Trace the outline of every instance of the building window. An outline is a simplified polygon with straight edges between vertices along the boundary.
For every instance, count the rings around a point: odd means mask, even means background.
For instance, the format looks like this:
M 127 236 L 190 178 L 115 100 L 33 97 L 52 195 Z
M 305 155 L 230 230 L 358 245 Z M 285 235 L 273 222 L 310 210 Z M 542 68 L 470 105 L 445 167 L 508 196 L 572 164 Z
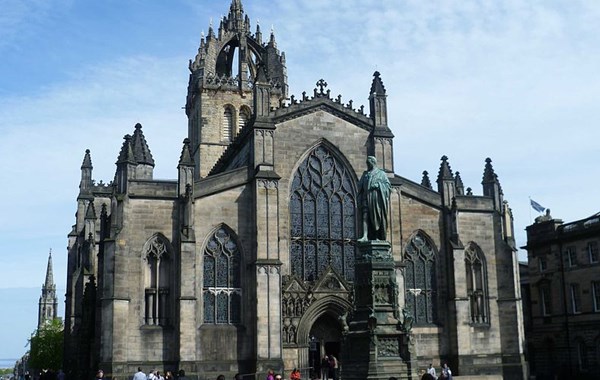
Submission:
M 482 251 L 475 243 L 471 242 L 465 251 L 465 259 L 467 290 L 467 295 L 469 299 L 470 307 L 471 323 L 489 323 L 488 316 L 488 302 L 486 289 L 487 287 L 487 274 L 485 262 L 485 258 Z
M 566 253 L 567 263 L 568 267 L 573 267 L 577 265 L 576 250 L 574 247 L 569 247 L 566 249 Z
M 212 234 L 204 250 L 204 280 L 203 284 L 204 318 L 204 323 L 221 324 L 239 324 L 241 320 L 241 297 L 240 260 L 241 256 L 232 232 L 227 227 L 221 227 Z
M 238 117 L 238 125 L 237 132 L 239 135 L 239 132 L 243 129 L 250 119 L 250 115 L 251 115 L 250 111 L 248 107 L 243 106 L 240 109 Z
M 587 248 L 588 252 L 589 260 L 590 263 L 598 263 L 599 260 L 598 241 L 588 242 Z
M 596 281 L 592 282 L 592 291 L 593 303 L 594 311 L 596 312 L 600 312 L 600 281 Z
M 411 238 L 406 247 L 404 256 L 405 270 L 405 306 L 413 318 L 414 323 L 419 324 L 429 324 L 434 323 L 437 317 L 435 313 L 436 309 L 436 253 L 431 242 L 423 233 L 419 231 Z
M 230 106 L 226 106 L 224 110 L 223 116 L 222 129 L 223 141 L 228 142 L 232 140 L 233 136 L 234 126 L 233 110 Z
M 588 351 L 584 341 L 580 338 L 577 342 L 577 354 L 578 366 L 580 371 L 587 371 L 588 369 Z
M 579 284 L 570 284 L 571 307 L 573 313 L 580 313 L 581 311 L 581 300 L 580 289 Z
M 304 281 L 316 281 L 330 266 L 350 282 L 354 280 L 355 243 L 356 239 L 355 190 L 353 182 L 353 173 L 324 146 L 320 145 L 312 150 L 296 171 L 291 186 L 290 211 L 291 242 L 290 247 L 291 273 Z
M 161 235 L 156 235 L 149 240 L 146 244 L 144 258 L 146 262 L 145 275 L 145 312 L 144 323 L 147 325 L 157 325 L 164 326 L 169 324 L 170 281 L 171 259 L 168 248 L 168 240 Z
M 540 287 L 540 298 L 541 312 L 543 316 L 548 316 L 552 314 L 552 302 L 551 295 L 550 286 L 551 285 L 547 284 Z
M 547 269 L 547 260 L 544 258 L 540 257 L 539 260 L 539 268 L 540 272 L 545 272 Z

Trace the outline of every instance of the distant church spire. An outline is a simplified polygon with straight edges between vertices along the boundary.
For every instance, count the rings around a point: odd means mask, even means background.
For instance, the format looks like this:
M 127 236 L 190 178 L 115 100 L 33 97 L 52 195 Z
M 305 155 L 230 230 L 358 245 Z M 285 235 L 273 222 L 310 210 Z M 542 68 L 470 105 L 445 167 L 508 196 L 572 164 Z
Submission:
M 50 248 L 45 281 L 42 287 L 42 292 L 39 300 L 38 323 L 38 330 L 45 321 L 51 320 L 57 318 L 57 314 L 58 304 L 56 294 L 56 286 L 53 279 L 52 252 Z

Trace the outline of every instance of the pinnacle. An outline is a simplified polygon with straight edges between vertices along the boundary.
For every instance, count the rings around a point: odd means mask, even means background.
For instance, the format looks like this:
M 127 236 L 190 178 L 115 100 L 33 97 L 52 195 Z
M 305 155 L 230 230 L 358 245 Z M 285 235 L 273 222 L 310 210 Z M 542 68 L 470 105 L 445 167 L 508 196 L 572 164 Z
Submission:
M 438 181 L 443 180 L 454 179 L 454 177 L 452 171 L 448 162 L 448 157 L 444 155 L 441 158 L 442 163 L 441 163 L 439 172 L 438 177 Z
M 140 123 L 135 124 L 135 130 L 133 135 L 133 139 L 132 143 L 135 160 L 138 164 L 145 164 L 153 166 L 155 165 L 152 155 L 148 146 L 146 140 L 142 131 L 142 127 Z
M 374 78 L 372 84 L 370 93 L 372 94 L 381 95 L 385 95 L 386 91 L 384 86 L 380 77 L 380 73 L 376 70 L 374 74 L 373 73 Z
M 194 165 L 193 159 L 192 159 L 190 151 L 190 139 L 186 137 L 183 141 L 183 146 L 182 151 L 180 156 L 179 165 L 192 166 Z
M 51 289 L 54 285 L 53 275 L 52 256 L 52 251 L 50 248 L 49 254 L 47 268 L 45 281 L 44 288 L 47 289 Z
M 486 162 L 484 170 L 484 172 L 482 184 L 485 183 L 491 183 L 498 182 L 497 176 L 494 171 L 492 164 L 491 165 L 492 160 L 488 157 L 485 161 Z
M 82 164 L 81 169 L 93 169 L 92 163 L 91 161 L 90 150 L 88 149 L 86 149 L 84 157 Z

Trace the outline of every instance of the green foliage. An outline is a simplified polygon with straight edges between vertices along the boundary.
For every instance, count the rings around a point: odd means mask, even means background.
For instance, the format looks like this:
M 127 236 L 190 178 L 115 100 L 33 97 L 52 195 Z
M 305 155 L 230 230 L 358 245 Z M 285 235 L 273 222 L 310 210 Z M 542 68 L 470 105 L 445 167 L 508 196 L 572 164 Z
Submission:
M 4 368 L 0 369 L 0 375 L 12 374 L 14 369 L 12 368 Z
M 63 333 L 64 327 L 61 319 L 54 319 L 43 324 L 34 334 L 30 340 L 30 347 L 29 366 L 33 368 L 42 369 L 52 369 L 56 370 L 62 368 L 63 354 L 63 346 L 64 342 Z

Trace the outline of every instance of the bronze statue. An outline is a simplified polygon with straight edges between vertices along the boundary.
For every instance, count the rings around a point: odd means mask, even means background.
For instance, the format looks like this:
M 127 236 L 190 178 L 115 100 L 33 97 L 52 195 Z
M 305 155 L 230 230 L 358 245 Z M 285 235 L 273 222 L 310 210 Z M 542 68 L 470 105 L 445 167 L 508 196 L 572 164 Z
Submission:
M 386 240 L 387 225 L 389 205 L 389 198 L 391 189 L 391 185 L 386 173 L 381 169 L 377 167 L 377 162 L 376 158 L 372 156 L 368 156 L 367 161 L 368 170 L 363 173 L 359 183 L 359 198 L 362 211 L 363 223 L 363 235 L 358 241 L 365 242 L 371 240 Z

